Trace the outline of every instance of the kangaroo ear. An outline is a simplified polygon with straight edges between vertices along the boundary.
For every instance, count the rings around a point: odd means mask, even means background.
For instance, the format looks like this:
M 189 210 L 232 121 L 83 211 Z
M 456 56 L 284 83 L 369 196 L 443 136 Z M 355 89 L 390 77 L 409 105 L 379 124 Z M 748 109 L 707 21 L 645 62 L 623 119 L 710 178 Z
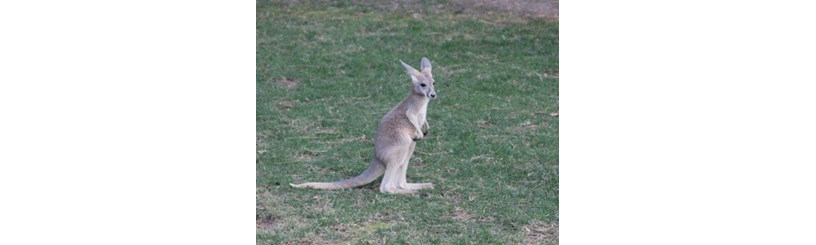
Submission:
M 421 73 L 414 68 L 400 60 L 401 64 L 403 65 L 406 70 L 406 72 L 411 78 L 412 82 L 416 83 L 418 80 L 417 76 Z
M 421 61 L 421 69 L 423 73 L 430 73 L 432 69 L 431 63 L 429 59 L 425 57 L 423 57 Z

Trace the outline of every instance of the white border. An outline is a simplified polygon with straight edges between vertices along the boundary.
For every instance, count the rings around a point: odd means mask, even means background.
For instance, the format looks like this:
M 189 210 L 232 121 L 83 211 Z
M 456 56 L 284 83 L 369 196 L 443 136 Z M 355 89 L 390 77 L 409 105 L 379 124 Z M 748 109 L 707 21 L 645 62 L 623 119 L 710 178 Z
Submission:
M 0 2 L 0 200 L 0 244 L 253 244 L 255 236 L 254 213 L 254 125 L 255 101 L 254 2 L 160 1 L 117 2 L 72 1 Z
M 816 19 L 805 2 L 709 1 L 563 1 L 560 13 L 560 127 L 560 241 L 564 244 L 815 244 L 816 216 L 814 194 L 816 190 L 816 132 L 815 126 L 816 42 L 812 26 Z

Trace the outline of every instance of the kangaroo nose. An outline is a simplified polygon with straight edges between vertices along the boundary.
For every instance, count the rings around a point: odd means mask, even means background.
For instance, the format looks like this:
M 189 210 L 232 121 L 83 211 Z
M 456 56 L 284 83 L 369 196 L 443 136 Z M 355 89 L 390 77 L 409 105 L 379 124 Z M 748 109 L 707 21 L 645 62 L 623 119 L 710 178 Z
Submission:
M 431 99 L 432 98 L 435 98 L 436 96 L 436 94 L 430 94 Z

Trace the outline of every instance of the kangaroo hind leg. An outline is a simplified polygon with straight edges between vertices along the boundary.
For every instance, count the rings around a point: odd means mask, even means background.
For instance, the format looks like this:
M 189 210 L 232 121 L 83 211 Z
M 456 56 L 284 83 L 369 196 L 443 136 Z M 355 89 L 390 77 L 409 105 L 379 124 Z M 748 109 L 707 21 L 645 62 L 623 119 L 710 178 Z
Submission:
M 409 148 L 408 153 L 404 158 L 400 167 L 398 170 L 398 187 L 401 189 L 414 191 L 424 189 L 433 189 L 434 185 L 431 183 L 407 183 L 407 168 L 409 164 L 409 161 L 413 154 L 416 142 L 412 142 Z
M 409 149 L 407 147 L 394 153 L 398 153 L 388 159 L 384 159 L 384 163 L 386 167 L 385 171 L 380 188 L 381 193 L 408 194 L 412 194 L 416 191 L 407 189 L 400 188 L 400 179 L 401 174 L 400 170 L 405 167 L 403 163 L 404 155 L 407 154 Z

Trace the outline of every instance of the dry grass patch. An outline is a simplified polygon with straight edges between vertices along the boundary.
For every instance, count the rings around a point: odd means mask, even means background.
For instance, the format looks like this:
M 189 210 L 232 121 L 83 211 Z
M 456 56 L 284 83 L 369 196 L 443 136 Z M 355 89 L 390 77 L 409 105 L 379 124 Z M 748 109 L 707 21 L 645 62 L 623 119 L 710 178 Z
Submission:
M 294 105 L 292 101 L 279 101 L 277 105 L 279 109 L 288 111 L 294 107 Z
M 260 156 L 266 153 L 267 153 L 267 146 L 261 138 L 262 137 L 256 136 L 256 164 L 260 162 L 259 161 Z
M 468 221 L 474 219 L 475 216 L 470 214 L 460 207 L 455 207 L 451 215 L 451 219 L 458 221 Z
M 328 228 L 341 236 L 342 244 L 385 244 L 382 239 L 384 239 L 376 235 L 377 231 L 391 229 L 398 224 L 397 218 L 387 214 L 378 214 L 371 218 L 361 223 L 338 223 Z
M 518 125 L 514 126 L 510 128 L 510 131 L 515 133 L 524 132 L 534 132 L 540 128 L 545 127 L 549 127 L 549 124 L 545 122 L 541 122 L 538 124 L 536 124 L 530 121 L 526 121 Z
M 522 232 L 524 232 L 524 244 L 558 244 L 559 238 L 559 227 L 557 222 L 546 223 L 535 221 L 530 224 L 521 227 Z
M 273 82 L 280 86 L 287 89 L 292 89 L 296 88 L 300 85 L 300 81 L 295 79 L 283 77 L 282 77 L 279 79 L 272 80 L 275 81 Z
M 367 142 L 371 141 L 364 135 L 362 135 L 358 137 L 343 138 L 336 141 L 333 141 L 327 143 L 330 145 L 334 145 L 343 144 L 351 142 Z
M 317 134 L 328 134 L 332 135 L 336 133 L 335 129 L 322 127 L 319 124 L 319 122 L 324 119 L 319 118 L 315 119 L 294 119 L 286 118 L 282 119 L 289 128 L 294 130 L 304 136 L 301 137 L 312 137 Z
M 377 237 L 374 233 L 381 229 L 387 229 L 391 227 L 391 224 L 383 222 L 378 223 L 370 223 L 358 224 L 354 223 L 350 224 L 338 224 L 328 228 L 341 236 L 335 244 L 382 244 L 382 241 L 377 241 Z

